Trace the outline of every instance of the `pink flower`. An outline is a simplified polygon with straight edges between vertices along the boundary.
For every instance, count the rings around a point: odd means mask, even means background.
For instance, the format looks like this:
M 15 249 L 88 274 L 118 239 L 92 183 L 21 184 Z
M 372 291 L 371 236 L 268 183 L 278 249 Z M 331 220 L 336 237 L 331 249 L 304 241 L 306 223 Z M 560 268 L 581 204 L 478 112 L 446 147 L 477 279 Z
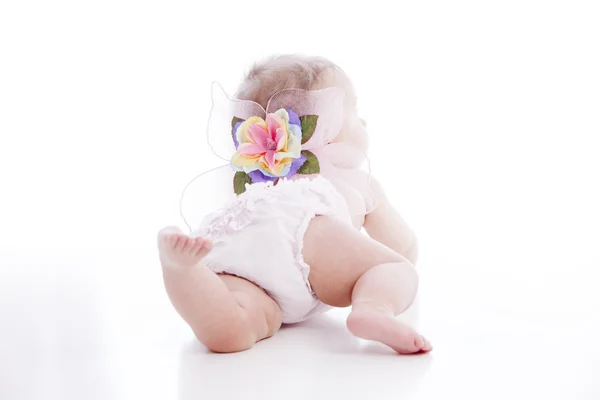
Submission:
M 268 177 L 283 177 L 289 174 L 295 159 L 301 159 L 302 130 L 300 126 L 290 123 L 290 116 L 284 108 L 266 115 L 266 120 L 256 116 L 248 119 L 239 125 L 235 133 L 238 144 L 237 151 L 232 158 L 231 163 L 236 170 L 248 173 L 258 170 Z

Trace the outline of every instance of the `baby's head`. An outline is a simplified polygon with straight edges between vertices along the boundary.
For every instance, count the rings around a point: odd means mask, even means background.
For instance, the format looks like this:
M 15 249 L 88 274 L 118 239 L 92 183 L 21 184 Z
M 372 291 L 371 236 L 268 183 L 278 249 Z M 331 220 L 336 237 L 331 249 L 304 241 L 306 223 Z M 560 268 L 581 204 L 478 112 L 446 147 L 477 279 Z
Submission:
M 271 97 L 278 92 L 285 89 L 294 88 L 306 90 L 317 90 L 332 87 L 337 87 L 345 91 L 345 106 L 344 126 L 333 142 L 349 142 L 367 151 L 368 145 L 368 139 L 365 122 L 358 116 L 355 90 L 353 84 L 344 72 L 336 65 L 330 61 L 323 58 L 292 55 L 285 55 L 270 58 L 254 65 L 238 89 L 236 97 L 243 100 L 250 100 L 260 104 L 264 108 Z

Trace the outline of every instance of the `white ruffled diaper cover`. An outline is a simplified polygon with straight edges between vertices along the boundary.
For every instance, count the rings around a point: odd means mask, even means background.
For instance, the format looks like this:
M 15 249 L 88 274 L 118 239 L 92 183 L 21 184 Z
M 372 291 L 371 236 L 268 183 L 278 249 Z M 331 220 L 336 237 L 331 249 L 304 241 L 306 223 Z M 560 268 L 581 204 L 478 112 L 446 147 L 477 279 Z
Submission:
M 306 178 L 298 180 L 280 180 L 276 186 L 271 183 L 258 183 L 247 186 L 247 190 L 233 200 L 224 208 L 205 217 L 199 227 L 191 235 L 205 237 L 213 241 L 214 247 L 204 259 L 205 265 L 216 273 L 226 273 L 244 278 L 256 284 L 277 302 L 282 311 L 282 322 L 288 324 L 302 321 L 314 315 L 327 311 L 330 307 L 319 301 L 312 290 L 309 281 L 310 266 L 305 263 L 303 256 L 303 239 L 311 219 L 318 215 L 333 216 L 352 224 L 345 200 L 325 177 L 318 176 L 314 179 Z

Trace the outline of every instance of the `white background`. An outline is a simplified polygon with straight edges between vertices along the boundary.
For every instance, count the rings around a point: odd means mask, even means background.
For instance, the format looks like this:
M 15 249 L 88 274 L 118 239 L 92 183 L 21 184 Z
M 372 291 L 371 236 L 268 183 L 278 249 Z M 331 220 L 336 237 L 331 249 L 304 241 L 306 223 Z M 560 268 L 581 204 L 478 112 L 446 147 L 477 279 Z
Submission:
M 44 2 L 5 0 L 0 7 L 0 399 L 198 399 L 392 398 L 415 399 L 600 399 L 600 273 L 600 178 L 600 11 L 595 1 L 423 1 L 417 2 L 249 1 L 245 2 L 71 1 Z M 164 225 L 183 224 L 178 215 L 179 194 L 187 181 L 212 163 L 203 138 L 210 105 L 210 82 L 217 79 L 232 93 L 252 61 L 278 52 L 326 56 L 344 68 L 356 84 L 361 113 L 370 125 L 372 168 L 421 239 L 422 292 L 410 317 L 436 346 L 431 356 L 402 357 L 351 337 L 344 329 L 344 309 L 285 330 L 246 353 L 231 355 L 208 354 L 173 311 L 164 292 L 154 243 L 157 230 Z

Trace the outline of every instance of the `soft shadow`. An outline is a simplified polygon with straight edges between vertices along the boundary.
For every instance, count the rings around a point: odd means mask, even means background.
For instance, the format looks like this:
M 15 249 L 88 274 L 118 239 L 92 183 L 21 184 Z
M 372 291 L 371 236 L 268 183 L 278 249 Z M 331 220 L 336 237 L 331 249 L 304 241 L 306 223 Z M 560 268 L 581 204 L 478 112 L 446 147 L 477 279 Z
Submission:
M 385 346 L 357 339 L 348 332 L 345 326 L 345 316 L 342 311 L 316 317 L 308 321 L 284 327 L 272 338 L 262 341 L 249 351 L 233 354 L 213 354 L 196 341 L 190 341 L 181 349 L 179 377 L 179 398 L 183 400 L 196 399 L 214 395 L 221 399 L 272 399 L 318 398 L 330 392 L 339 398 L 344 393 L 367 398 L 379 398 L 377 394 L 393 393 L 400 397 L 414 392 L 430 368 L 433 359 L 431 355 L 401 356 Z
M 282 336 L 282 340 L 300 340 L 302 344 L 313 351 L 322 351 L 327 353 L 348 354 L 356 353 L 361 347 L 360 340 L 353 336 L 347 329 L 345 325 L 345 321 L 330 315 L 325 314 L 300 323 L 284 326 L 278 334 Z

